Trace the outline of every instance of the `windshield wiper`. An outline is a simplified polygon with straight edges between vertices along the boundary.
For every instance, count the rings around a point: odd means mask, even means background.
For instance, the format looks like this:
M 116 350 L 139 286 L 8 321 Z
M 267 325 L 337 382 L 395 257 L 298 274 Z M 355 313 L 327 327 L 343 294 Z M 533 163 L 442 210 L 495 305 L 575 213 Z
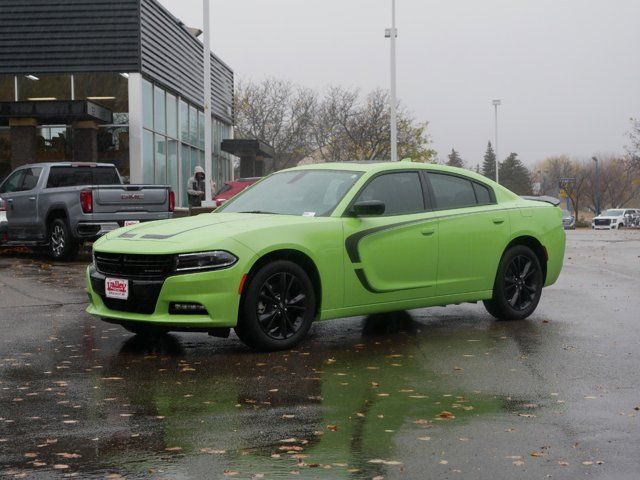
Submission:
M 273 212 L 258 210 L 253 210 L 251 211 L 242 211 L 237 213 L 259 214 L 275 214 L 277 213 Z

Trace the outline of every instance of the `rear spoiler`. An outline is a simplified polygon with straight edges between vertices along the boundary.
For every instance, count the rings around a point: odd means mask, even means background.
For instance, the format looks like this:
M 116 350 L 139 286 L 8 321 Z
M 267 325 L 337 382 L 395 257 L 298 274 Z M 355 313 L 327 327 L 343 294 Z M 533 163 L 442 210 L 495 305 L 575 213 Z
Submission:
M 548 196 L 521 196 L 521 198 L 528 200 L 543 202 L 549 203 L 555 206 L 558 206 L 561 202 L 560 200 L 554 197 Z

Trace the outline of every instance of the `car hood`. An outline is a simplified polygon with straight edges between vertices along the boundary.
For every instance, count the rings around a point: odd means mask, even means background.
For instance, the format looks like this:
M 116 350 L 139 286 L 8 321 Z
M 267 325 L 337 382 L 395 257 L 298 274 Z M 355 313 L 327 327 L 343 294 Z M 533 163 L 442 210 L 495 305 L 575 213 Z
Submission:
M 593 220 L 600 219 L 617 219 L 623 217 L 623 215 L 618 215 L 620 216 L 598 216 L 593 218 Z
M 189 217 L 143 223 L 119 229 L 107 234 L 95 243 L 96 249 L 102 251 L 138 253 L 178 253 L 203 250 L 214 248 L 223 247 L 223 243 L 233 242 L 236 235 L 257 232 L 263 228 L 269 228 L 299 224 L 304 224 L 321 220 L 320 218 L 285 215 L 263 214 L 225 213 L 212 213 Z

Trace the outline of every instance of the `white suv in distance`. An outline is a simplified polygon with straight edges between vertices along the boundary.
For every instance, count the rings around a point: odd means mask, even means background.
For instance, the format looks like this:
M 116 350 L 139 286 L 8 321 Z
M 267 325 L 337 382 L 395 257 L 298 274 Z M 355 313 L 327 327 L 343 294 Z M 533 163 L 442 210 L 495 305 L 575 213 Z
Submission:
M 634 218 L 637 214 L 635 209 L 609 209 L 598 216 L 594 217 L 591 224 L 593 229 L 604 229 L 608 230 L 619 229 L 624 227 L 631 226 L 630 219 Z

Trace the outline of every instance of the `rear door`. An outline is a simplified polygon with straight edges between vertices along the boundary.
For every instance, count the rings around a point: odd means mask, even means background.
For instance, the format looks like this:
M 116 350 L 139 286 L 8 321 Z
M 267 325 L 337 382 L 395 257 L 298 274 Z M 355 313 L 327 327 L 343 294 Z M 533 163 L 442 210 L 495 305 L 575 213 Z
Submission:
M 370 200 L 381 200 L 386 206 L 384 215 L 364 217 L 345 217 L 343 223 L 346 253 L 345 260 L 345 307 L 426 298 L 435 294 L 438 236 L 438 227 L 425 196 L 424 181 L 418 171 L 384 172 L 370 180 L 355 198 L 354 202 Z
M 430 171 L 427 176 L 438 222 L 440 239 L 439 245 L 437 291 L 438 296 L 484 291 L 492 289 L 499 261 L 509 237 L 510 231 L 508 212 L 504 211 L 496 202 L 494 192 L 490 186 L 461 175 Z

